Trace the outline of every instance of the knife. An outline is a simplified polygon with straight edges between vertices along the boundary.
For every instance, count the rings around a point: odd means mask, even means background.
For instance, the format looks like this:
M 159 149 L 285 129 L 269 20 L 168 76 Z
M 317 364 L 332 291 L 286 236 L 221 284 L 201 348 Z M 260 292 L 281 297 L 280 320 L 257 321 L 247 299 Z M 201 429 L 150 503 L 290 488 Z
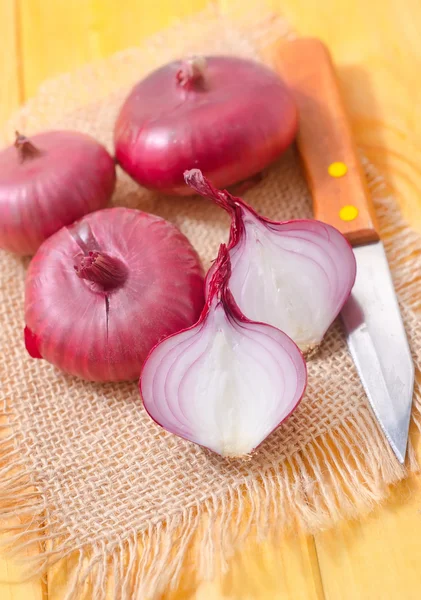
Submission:
M 353 247 L 357 264 L 357 277 L 352 293 L 341 313 L 347 337 L 347 343 L 373 411 L 386 437 L 398 460 L 403 464 L 406 452 L 414 383 L 414 367 L 383 245 L 379 236 L 375 213 L 343 103 L 330 54 L 324 44 L 316 39 L 302 38 L 278 45 L 275 57 L 276 69 L 290 87 L 296 100 L 299 112 L 299 128 L 297 143 L 312 196 L 315 218 L 332 225 L 345 235 Z

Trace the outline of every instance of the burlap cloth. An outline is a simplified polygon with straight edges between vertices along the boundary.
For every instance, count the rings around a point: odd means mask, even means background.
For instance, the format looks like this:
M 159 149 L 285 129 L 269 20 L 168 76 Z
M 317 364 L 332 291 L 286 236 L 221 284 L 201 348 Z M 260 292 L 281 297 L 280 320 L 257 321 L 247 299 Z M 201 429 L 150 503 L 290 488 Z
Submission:
M 250 533 L 277 536 L 288 527 L 317 531 L 344 517 L 354 517 L 369 509 L 387 495 L 388 485 L 404 476 L 406 470 L 396 462 L 372 415 L 338 322 L 331 328 L 318 355 L 308 363 L 309 381 L 305 398 L 289 420 L 268 438 L 250 461 L 228 461 L 169 434 L 155 425 L 142 408 L 136 383 L 97 385 L 64 375 L 44 361 L 30 360 L 25 351 L 22 338 L 24 281 L 27 262 L 2 251 L 0 255 L 1 289 L 0 293 L 1 341 L 0 377 L 3 420 L 1 487 L 0 508 L 4 517 L 12 514 L 21 518 L 16 530 L 11 528 L 9 539 L 16 547 L 44 542 L 30 567 L 37 573 L 55 560 L 76 552 L 69 597 L 81 598 L 83 580 L 89 580 L 91 598 L 101 600 L 111 580 L 113 598 L 154 598 L 176 582 L 187 562 L 200 578 L 211 575 Z M 233 21 L 210 10 L 175 26 L 144 44 L 43 85 L 37 97 L 16 114 L 4 131 L 3 143 L 10 143 L 15 128 L 27 134 L 47 128 L 72 128 L 90 133 L 112 149 L 112 128 L 119 106 L 133 83 L 151 70 L 173 58 L 195 53 L 230 53 L 258 59 L 266 45 L 288 32 L 282 20 L 261 16 L 261 12 Z M 366 166 L 404 320 L 416 362 L 419 367 L 421 344 L 420 300 L 421 240 L 402 222 L 393 199 L 387 196 L 380 179 Z M 196 247 L 206 268 L 215 256 L 220 242 L 227 240 L 228 220 L 223 211 L 203 199 L 165 198 L 140 188 L 120 171 L 113 203 L 153 212 L 177 224 Z M 247 192 L 245 198 L 263 214 L 276 219 L 311 217 L 311 201 L 294 149 L 266 172 L 263 181 Z M 414 420 L 419 416 L 420 391 L 415 387 Z M 409 469 L 416 464 L 410 447 Z

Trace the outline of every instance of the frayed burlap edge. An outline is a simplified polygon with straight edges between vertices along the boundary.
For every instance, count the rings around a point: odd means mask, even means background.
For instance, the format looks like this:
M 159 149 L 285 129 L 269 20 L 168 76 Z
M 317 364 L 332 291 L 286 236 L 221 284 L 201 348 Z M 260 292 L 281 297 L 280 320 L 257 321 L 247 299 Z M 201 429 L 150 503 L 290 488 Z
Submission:
M 12 409 L 4 398 L 0 418 L 0 505 L 2 519 L 2 544 L 9 554 L 25 564 L 27 578 L 41 575 L 54 565 L 67 560 L 67 572 L 71 572 L 64 600 L 88 597 L 100 600 L 111 597 L 116 599 L 155 598 L 178 585 L 182 574 L 195 580 L 208 579 L 228 568 L 228 561 L 249 537 L 278 540 L 286 531 L 300 529 L 310 534 L 330 527 L 343 518 L 356 518 L 369 512 L 388 497 L 391 485 L 418 468 L 413 447 L 410 442 L 405 467 L 398 463 L 367 406 L 358 409 L 336 428 L 301 447 L 281 464 L 268 456 L 269 467 L 260 480 L 249 478 L 243 484 L 220 495 L 213 495 L 186 507 L 172 519 L 153 523 L 145 530 L 122 531 L 118 542 L 94 545 L 76 543 L 70 536 L 66 538 L 54 533 L 54 523 L 49 516 L 46 496 L 36 486 L 35 473 L 31 473 L 21 447 L 19 425 L 15 420 Z M 384 183 L 373 167 L 363 160 L 374 200 L 397 213 L 393 199 L 388 197 Z M 412 294 L 413 274 L 408 274 L 406 288 L 403 292 L 413 310 L 420 308 Z M 420 431 L 421 400 L 415 396 L 413 408 L 413 422 Z M 409 235 L 421 254 L 421 247 L 416 233 Z M 397 215 L 394 223 L 398 229 L 404 226 Z M 29 549 L 34 551 L 22 557 L 22 552 Z
M 75 547 L 74 540 L 55 536 L 53 523 L 49 523 L 46 501 L 41 491 L 36 490 L 19 447 L 19 433 L 10 429 L 10 423 L 3 425 L 3 431 L 7 432 L 0 445 L 3 467 L 0 471 L 0 504 L 3 518 L 14 517 L 14 524 L 2 528 L 7 535 L 3 542 L 12 556 L 25 563 L 25 579 L 39 576 L 55 564 L 67 559 L 67 572 L 71 572 L 64 600 L 79 599 L 86 593 L 96 600 L 114 599 L 156 598 L 167 590 L 176 588 L 182 575 L 197 581 L 208 579 L 227 570 L 229 560 L 248 538 L 278 541 L 286 531 L 300 529 L 310 533 L 326 529 L 344 518 L 356 518 L 369 512 L 389 495 L 390 485 L 402 479 L 408 472 L 417 468 L 413 446 L 409 445 L 407 467 L 400 465 L 385 441 L 368 408 L 363 407 L 348 417 L 341 427 L 313 440 L 290 457 L 280 467 L 275 460 L 260 481 L 252 479 L 220 496 L 214 495 L 187 507 L 172 520 L 154 522 L 146 530 L 126 532 L 119 542 Z M 30 547 L 40 551 L 23 558 L 19 556 Z M 417 400 L 413 410 L 418 418 L 421 412 L 421 403 Z M 2 419 L 10 419 L 10 413 L 2 411 Z

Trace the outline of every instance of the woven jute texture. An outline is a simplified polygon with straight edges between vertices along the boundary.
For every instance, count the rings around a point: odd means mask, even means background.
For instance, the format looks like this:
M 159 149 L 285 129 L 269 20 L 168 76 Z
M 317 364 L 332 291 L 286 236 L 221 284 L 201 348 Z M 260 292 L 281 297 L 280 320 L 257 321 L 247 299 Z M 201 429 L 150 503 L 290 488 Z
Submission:
M 46 362 L 28 358 L 22 342 L 24 281 L 27 262 L 4 252 L 0 254 L 0 374 L 3 414 L 0 510 L 3 516 L 15 515 L 7 538 L 13 548 L 39 543 L 40 552 L 30 559 L 30 571 L 35 573 L 72 554 L 74 568 L 69 581 L 69 598 L 80 598 L 88 580 L 90 597 L 101 600 L 107 592 L 114 598 L 156 598 L 178 582 L 185 569 L 193 569 L 197 577 L 208 577 L 221 567 L 247 536 L 280 536 L 288 527 L 314 531 L 333 525 L 339 518 L 359 516 L 387 496 L 389 484 L 405 476 L 405 468 L 397 463 L 373 417 L 348 350 L 340 323 L 336 323 L 327 334 L 318 355 L 308 362 L 309 382 L 305 398 L 289 420 L 270 436 L 248 461 L 226 460 L 167 433 L 154 424 L 142 408 L 136 383 L 106 384 L 86 383 L 61 373 Z M 280 36 L 290 35 L 284 21 L 256 13 L 235 21 L 211 9 L 149 40 L 145 45 L 124 52 L 49 83 L 7 124 L 2 142 L 10 144 L 15 128 L 27 134 L 47 128 L 72 128 L 92 134 L 112 151 L 112 128 L 119 106 L 133 84 L 148 72 L 171 59 L 192 54 L 229 53 L 261 59 L 266 46 Z M 381 229 L 415 361 L 419 366 L 421 350 L 421 241 L 403 222 L 392 198 L 388 197 L 380 178 L 366 165 Z M 227 241 L 228 221 L 223 211 L 203 199 L 166 198 L 141 189 L 120 171 L 113 204 L 133 207 L 160 215 L 178 225 L 196 247 L 207 269 L 221 242 Z M 245 194 L 246 200 L 272 220 L 311 217 L 311 201 L 295 151 L 291 150 L 263 174 L 263 180 Z M 413 414 L 416 421 L 420 404 L 420 391 L 416 387 Z M 411 446 L 406 469 L 416 467 Z

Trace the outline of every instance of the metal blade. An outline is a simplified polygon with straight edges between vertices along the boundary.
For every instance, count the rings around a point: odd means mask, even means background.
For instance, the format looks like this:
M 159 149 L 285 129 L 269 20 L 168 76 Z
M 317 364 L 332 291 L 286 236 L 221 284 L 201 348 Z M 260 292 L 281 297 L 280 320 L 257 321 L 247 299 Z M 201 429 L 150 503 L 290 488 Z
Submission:
M 381 242 L 370 244 L 354 248 L 357 265 L 357 277 L 351 296 L 341 312 L 347 333 L 347 339 L 349 348 L 372 408 L 398 460 L 403 463 L 405 459 L 414 383 L 414 368 L 385 253 Z

